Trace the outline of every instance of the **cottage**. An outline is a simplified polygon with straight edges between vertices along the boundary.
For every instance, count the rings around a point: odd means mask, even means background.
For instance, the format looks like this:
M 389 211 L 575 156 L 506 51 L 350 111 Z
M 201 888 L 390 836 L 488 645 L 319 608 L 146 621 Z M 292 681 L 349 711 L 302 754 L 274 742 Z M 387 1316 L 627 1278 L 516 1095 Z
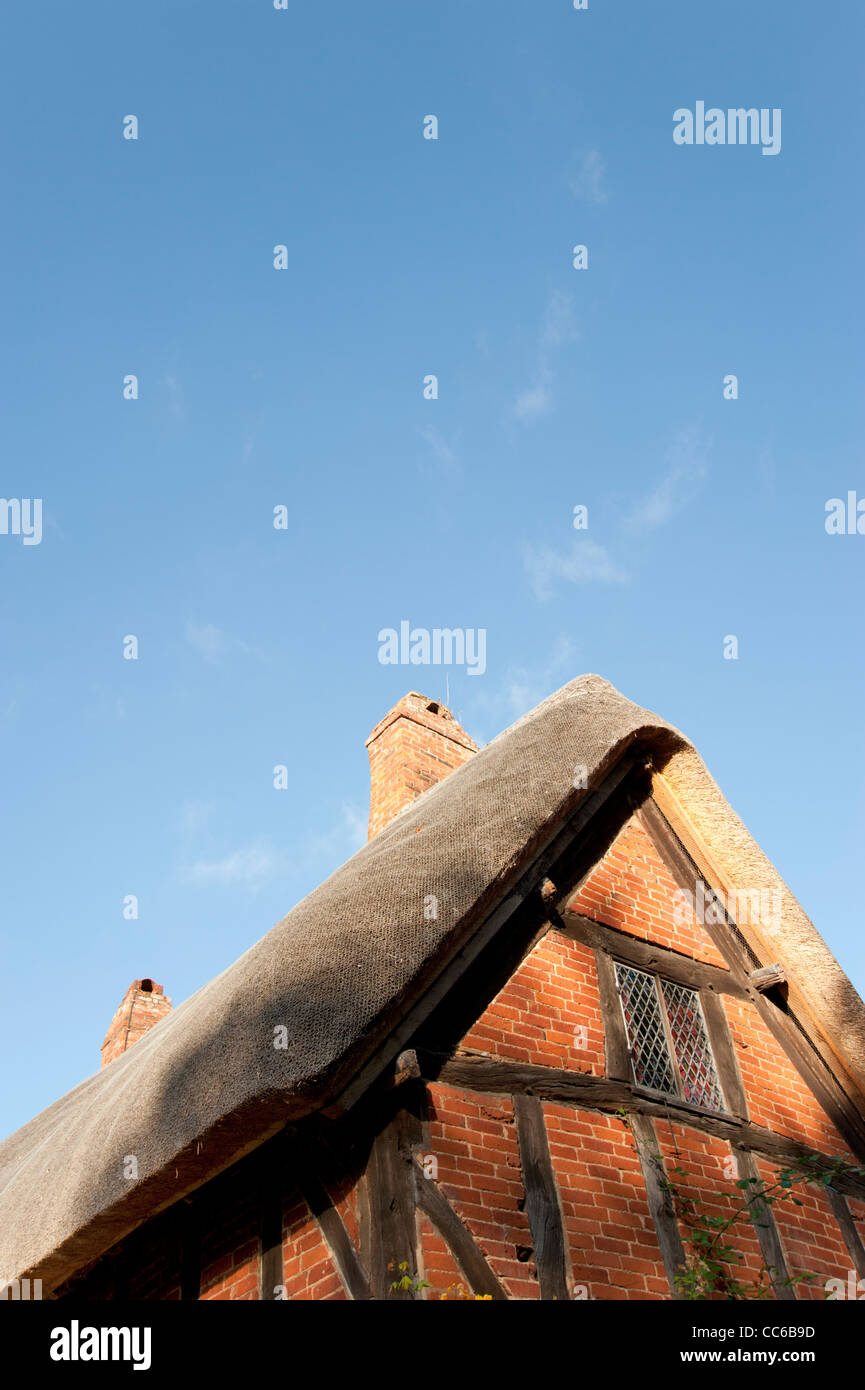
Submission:
M 792 1202 L 779 1201 L 738 1235 L 741 1280 L 767 1281 L 776 1299 L 814 1298 L 865 1276 L 865 1182 L 855 1168 L 865 1160 L 865 1006 L 797 902 L 726 801 L 688 739 L 593 675 L 569 683 L 480 751 L 445 707 L 412 691 L 382 720 L 368 740 L 372 782 L 369 843 L 226 971 L 174 1010 L 152 978 L 131 985 L 108 1031 L 101 1070 L 0 1145 L 0 1280 L 41 1279 L 45 1298 L 99 1300 L 455 1298 L 605 1300 L 677 1298 L 693 1262 L 688 1201 L 719 1211 L 779 1166 L 807 1171 Z M 758 893 L 779 912 L 737 921 L 730 910 Z M 700 887 L 722 907 L 717 913 L 682 913 Z M 829 1188 L 819 1178 L 846 1160 Z

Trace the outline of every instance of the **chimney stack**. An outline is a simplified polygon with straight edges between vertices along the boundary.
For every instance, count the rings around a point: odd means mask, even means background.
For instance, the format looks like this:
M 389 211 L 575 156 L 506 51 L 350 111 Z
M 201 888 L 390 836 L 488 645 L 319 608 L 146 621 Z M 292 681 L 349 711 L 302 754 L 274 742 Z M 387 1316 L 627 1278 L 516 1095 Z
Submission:
M 443 705 L 416 692 L 409 692 L 397 703 L 373 730 L 366 742 L 370 760 L 371 796 L 368 839 L 372 839 L 401 809 L 464 763 L 478 750 L 477 746 Z
M 131 984 L 113 1017 L 101 1049 L 103 1067 L 124 1052 L 143 1036 L 155 1024 L 171 1010 L 171 1000 L 162 992 L 162 987 L 149 978 L 144 978 Z

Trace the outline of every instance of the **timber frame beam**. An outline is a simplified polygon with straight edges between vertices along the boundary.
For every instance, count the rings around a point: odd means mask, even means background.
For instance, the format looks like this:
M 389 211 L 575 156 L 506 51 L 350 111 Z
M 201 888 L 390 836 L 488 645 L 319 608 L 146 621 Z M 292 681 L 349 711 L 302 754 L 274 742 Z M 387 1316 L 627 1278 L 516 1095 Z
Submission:
M 738 1149 L 753 1151 L 774 1162 L 793 1164 L 804 1159 L 829 1172 L 833 1167 L 833 1158 L 754 1123 L 695 1107 L 673 1097 L 658 1099 L 624 1081 L 531 1064 L 492 1060 L 468 1053 L 442 1057 L 422 1052 L 418 1057 L 425 1078 L 477 1092 L 515 1096 L 528 1095 L 583 1110 L 612 1114 L 624 1112 L 681 1124 L 725 1140 Z M 865 1199 L 865 1180 L 852 1174 L 833 1178 L 835 1190 L 860 1200 Z
M 556 913 L 554 923 L 564 935 L 594 949 L 604 950 L 641 969 L 662 974 L 668 978 L 697 989 L 706 989 L 744 999 L 748 997 L 746 988 L 728 970 L 696 960 L 684 954 L 634 936 L 627 932 L 610 927 L 565 909 L 561 914 Z

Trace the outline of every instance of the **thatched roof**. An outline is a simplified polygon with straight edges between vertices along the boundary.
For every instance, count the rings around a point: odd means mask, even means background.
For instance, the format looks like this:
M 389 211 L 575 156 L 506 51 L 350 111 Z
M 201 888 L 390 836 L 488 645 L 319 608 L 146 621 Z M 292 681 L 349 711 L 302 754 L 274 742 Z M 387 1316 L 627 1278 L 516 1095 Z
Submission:
M 700 770 L 704 834 L 711 840 L 713 819 L 726 816 L 725 843 L 744 835 L 748 851 L 761 854 L 713 784 L 689 743 L 668 724 L 630 702 L 598 676 L 584 676 L 566 685 L 406 809 L 227 970 L 193 995 L 130 1049 L 0 1144 L 0 1279 L 40 1274 L 48 1291 L 149 1216 L 261 1142 L 283 1124 L 331 1100 L 390 1037 L 410 1001 L 430 984 L 509 889 L 546 836 L 571 813 L 583 793 L 573 790 L 574 767 L 584 765 L 593 788 L 636 739 L 654 752 L 656 765 Z M 786 888 L 785 902 L 810 968 L 823 972 L 818 994 L 830 984 L 843 1008 L 841 1048 L 865 1072 L 865 1012 L 853 989 Z M 438 917 L 431 920 L 423 911 L 430 894 L 438 899 Z M 288 1049 L 274 1047 L 275 1028 L 287 1028 Z M 128 1155 L 137 1159 L 137 1181 L 126 1177 Z

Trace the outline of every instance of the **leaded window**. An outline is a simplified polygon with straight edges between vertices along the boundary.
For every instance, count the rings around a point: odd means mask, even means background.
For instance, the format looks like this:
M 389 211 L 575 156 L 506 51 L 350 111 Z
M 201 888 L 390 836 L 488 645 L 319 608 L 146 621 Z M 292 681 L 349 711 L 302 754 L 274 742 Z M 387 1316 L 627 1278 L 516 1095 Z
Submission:
M 641 1087 L 681 1098 L 704 1109 L 723 1110 L 724 1104 L 697 991 L 618 962 L 615 966 L 617 987 L 626 1028 L 634 1080 Z

